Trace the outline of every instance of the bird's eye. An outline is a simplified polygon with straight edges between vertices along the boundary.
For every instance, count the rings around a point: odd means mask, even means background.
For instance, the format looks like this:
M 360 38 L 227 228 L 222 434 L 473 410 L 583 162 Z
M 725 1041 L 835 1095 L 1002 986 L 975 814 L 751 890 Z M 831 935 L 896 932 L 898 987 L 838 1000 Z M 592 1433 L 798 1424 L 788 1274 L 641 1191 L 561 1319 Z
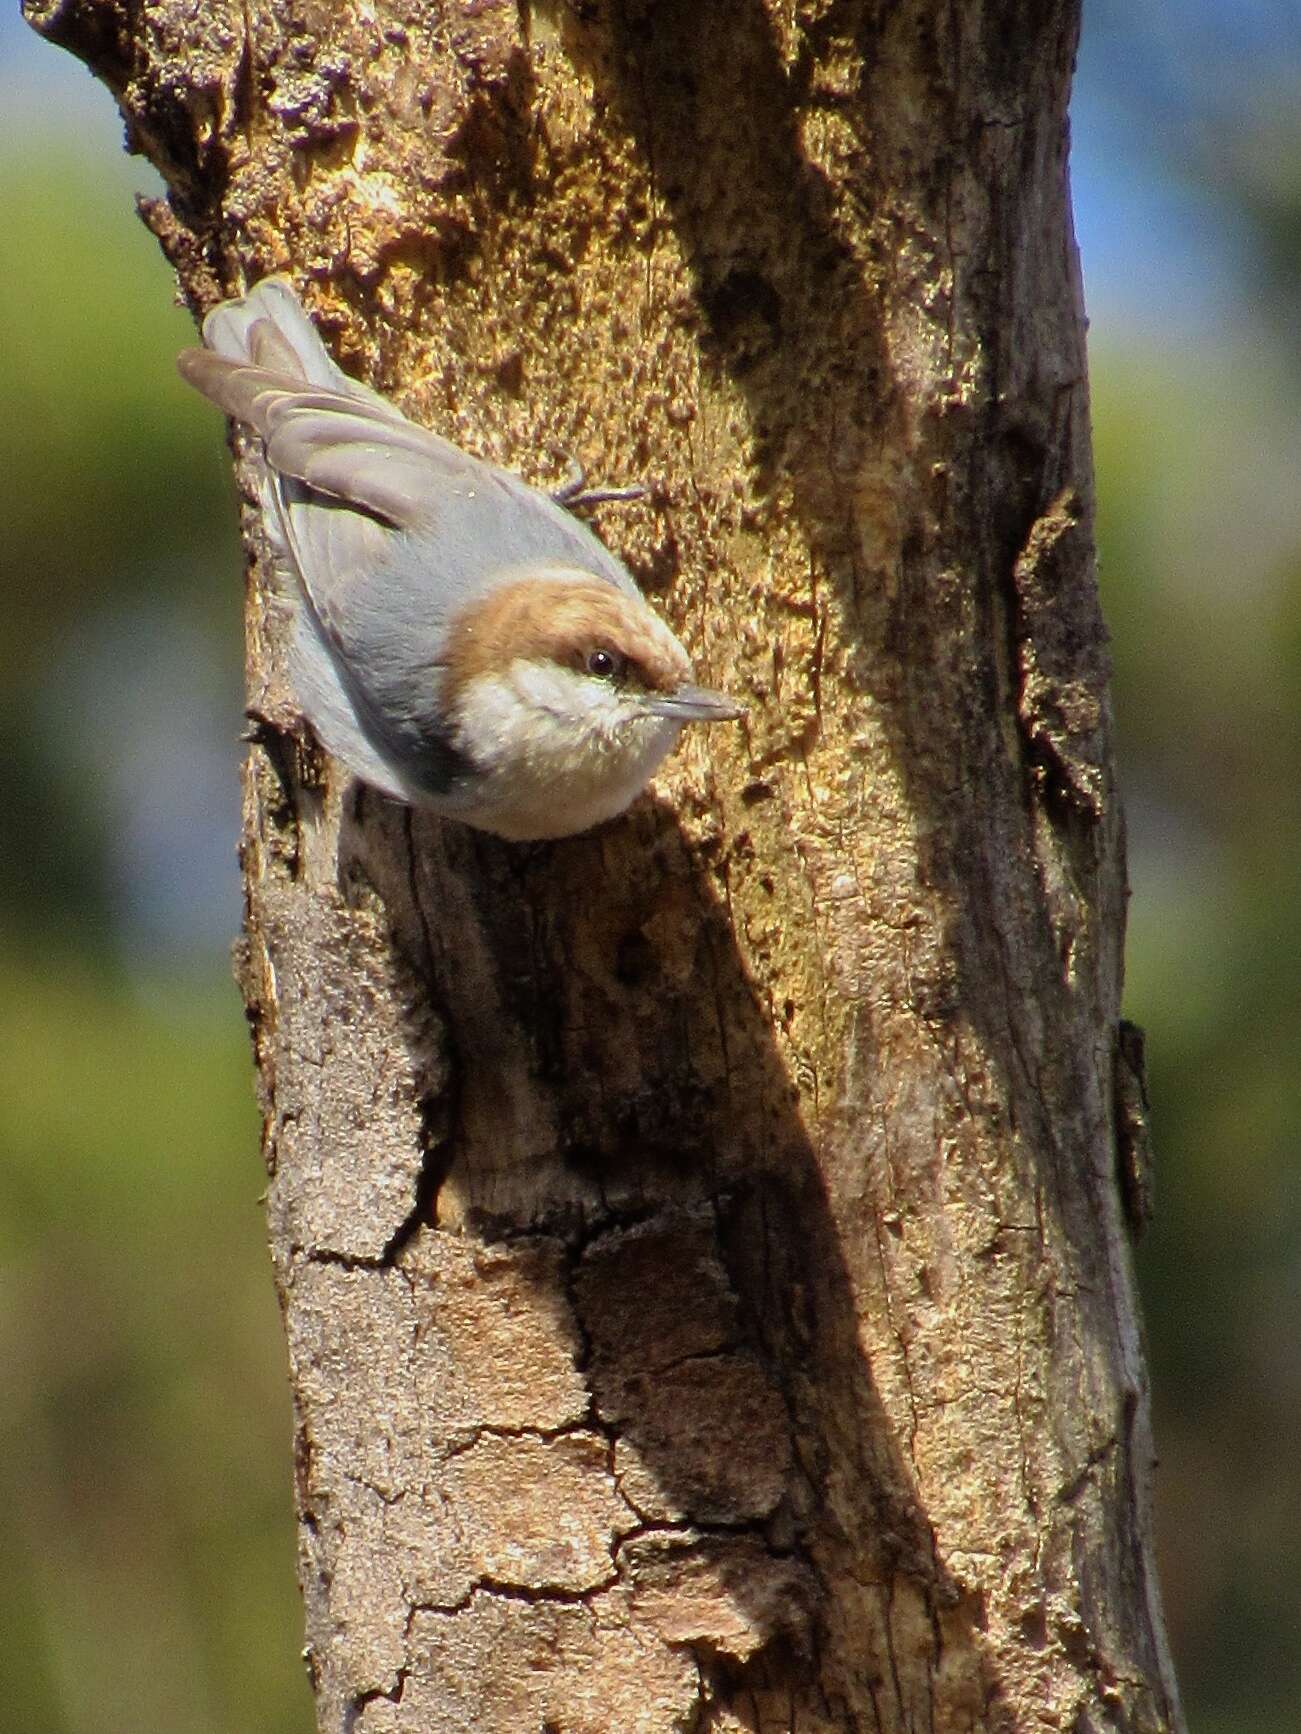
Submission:
M 610 650 L 599 648 L 589 652 L 586 663 L 587 672 L 596 678 L 613 680 L 621 675 L 625 666 L 624 659 Z

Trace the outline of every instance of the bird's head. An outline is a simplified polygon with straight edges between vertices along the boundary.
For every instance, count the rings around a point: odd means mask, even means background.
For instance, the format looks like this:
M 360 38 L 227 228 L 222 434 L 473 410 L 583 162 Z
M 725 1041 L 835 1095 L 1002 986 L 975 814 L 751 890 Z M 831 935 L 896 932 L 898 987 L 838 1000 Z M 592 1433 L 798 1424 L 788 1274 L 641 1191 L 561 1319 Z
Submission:
M 639 598 L 580 571 L 550 572 L 507 580 L 459 615 L 449 633 L 441 702 L 456 745 L 481 775 L 484 814 L 472 821 L 507 837 L 561 837 L 587 828 L 622 811 L 640 791 L 688 722 L 736 719 L 743 709 L 725 695 L 694 685 L 689 657 L 671 630 Z

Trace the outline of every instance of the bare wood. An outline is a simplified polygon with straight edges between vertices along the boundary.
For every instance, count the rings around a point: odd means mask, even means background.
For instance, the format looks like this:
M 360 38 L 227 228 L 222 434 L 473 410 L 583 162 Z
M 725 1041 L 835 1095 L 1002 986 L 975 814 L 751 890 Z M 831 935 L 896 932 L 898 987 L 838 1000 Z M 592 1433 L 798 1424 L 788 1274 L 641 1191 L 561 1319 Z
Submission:
M 604 510 L 602 527 L 685 634 L 702 677 L 752 698 L 746 730 L 692 741 L 629 820 L 558 846 L 510 847 L 345 788 L 298 730 L 268 578 L 254 560 L 248 619 L 252 740 L 245 773 L 246 988 L 266 1120 L 270 1229 L 296 1393 L 302 1576 L 320 1725 L 325 1731 L 1177 1729 L 1149 1546 L 1147 1391 L 1118 1178 L 1115 1066 L 1125 879 L 1093 561 L 1085 358 L 1064 164 L 1074 0 L 1022 5 L 577 4 L 343 7 L 27 0 L 31 22 L 96 68 L 172 191 L 146 212 L 196 312 L 274 268 L 293 272 L 342 361 L 466 447 L 552 481 L 575 455 L 597 481 L 649 481 L 648 501 Z

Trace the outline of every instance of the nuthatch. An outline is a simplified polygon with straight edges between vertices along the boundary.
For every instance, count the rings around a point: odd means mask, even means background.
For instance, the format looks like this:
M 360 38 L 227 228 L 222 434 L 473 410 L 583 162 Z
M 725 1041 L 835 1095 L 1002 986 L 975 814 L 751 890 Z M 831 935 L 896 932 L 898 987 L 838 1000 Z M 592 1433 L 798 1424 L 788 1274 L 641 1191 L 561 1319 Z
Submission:
M 290 670 L 301 706 L 322 742 L 352 773 L 391 796 L 512 840 L 572 835 L 622 812 L 638 794 L 688 722 L 736 719 L 742 709 L 725 696 L 694 685 L 687 655 L 675 635 L 647 606 L 629 572 L 561 502 L 417 425 L 335 366 L 287 280 L 272 276 L 241 299 L 221 303 L 203 321 L 204 348 L 182 351 L 178 369 L 189 383 L 260 436 L 265 460 L 261 502 L 271 542 L 295 578 Z

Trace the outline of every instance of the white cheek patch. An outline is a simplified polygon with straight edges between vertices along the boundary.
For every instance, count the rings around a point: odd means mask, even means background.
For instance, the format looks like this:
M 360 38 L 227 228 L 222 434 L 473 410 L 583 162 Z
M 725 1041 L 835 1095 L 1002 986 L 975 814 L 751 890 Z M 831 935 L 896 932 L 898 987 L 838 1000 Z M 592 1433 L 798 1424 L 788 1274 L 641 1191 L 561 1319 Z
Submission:
M 680 724 L 643 715 L 611 685 L 557 666 L 520 661 L 502 676 L 479 677 L 462 693 L 457 742 L 479 766 L 484 778 L 484 805 L 493 812 L 491 827 L 508 836 L 557 836 L 583 830 L 621 812 L 634 799 L 679 737 Z
M 620 729 L 620 699 L 613 689 L 568 670 L 532 662 L 516 661 L 504 675 L 479 677 L 465 687 L 459 709 L 459 739 L 476 762 L 487 768 L 504 768 L 512 762 L 578 758 Z
M 556 663 L 519 660 L 512 665 L 507 677 L 521 700 L 530 706 L 572 726 L 606 723 L 615 727 L 623 707 L 618 692 L 611 684 L 560 666 Z
M 476 765 L 485 771 L 492 771 L 508 757 L 514 744 L 528 727 L 528 710 L 522 703 L 511 682 L 500 676 L 482 676 L 469 683 L 462 693 L 459 708 L 457 735 L 458 743 Z

